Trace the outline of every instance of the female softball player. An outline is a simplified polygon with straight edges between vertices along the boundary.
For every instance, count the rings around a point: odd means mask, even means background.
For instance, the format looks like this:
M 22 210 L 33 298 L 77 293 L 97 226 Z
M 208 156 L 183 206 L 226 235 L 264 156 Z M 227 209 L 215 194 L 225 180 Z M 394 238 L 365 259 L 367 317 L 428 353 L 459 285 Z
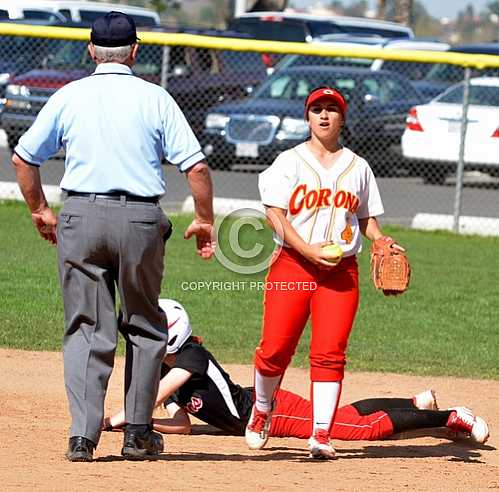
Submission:
M 189 433 L 191 429 L 189 414 L 231 435 L 244 435 L 253 404 L 253 388 L 244 388 L 234 383 L 211 353 L 201 345 L 199 338 L 193 336 L 187 313 L 178 302 L 166 298 L 158 302 L 166 314 L 169 327 L 169 341 L 156 402 L 156 407 L 164 403 L 169 416 L 165 419 L 153 419 L 154 430 L 164 433 Z M 443 411 L 438 410 L 434 394 L 430 389 L 409 399 L 387 398 L 362 400 L 339 408 L 331 432 L 331 438 L 346 440 L 373 440 L 384 439 L 396 433 L 424 428 L 445 427 L 468 434 L 475 442 L 484 442 L 488 436 L 487 425 L 483 420 L 462 407 Z M 312 410 L 310 402 L 291 392 L 279 389 L 276 395 L 276 404 L 269 434 L 276 437 L 308 438 L 312 428 Z M 125 423 L 123 411 L 113 416 L 104 418 L 103 429 L 110 430 L 122 427 Z
M 347 113 L 347 102 L 339 90 L 329 87 L 321 87 L 311 91 L 305 102 L 305 118 L 308 122 L 311 136 L 309 140 L 281 153 L 270 167 L 259 175 L 259 188 L 262 202 L 274 231 L 275 241 L 283 248 L 269 268 L 264 296 L 264 309 L 261 341 L 255 352 L 255 403 L 245 436 L 250 449 L 260 449 L 267 443 L 276 390 L 290 362 L 307 321 L 311 315 L 312 333 L 310 351 L 311 396 L 313 411 L 313 423 L 309 441 L 310 455 L 315 458 L 335 458 L 335 452 L 330 443 L 331 428 L 340 396 L 344 371 L 346 347 L 357 309 L 359 297 L 356 255 L 362 248 L 361 234 L 373 241 L 383 236 L 376 217 L 384 212 L 377 185 L 372 171 L 367 162 L 340 143 L 340 137 Z M 343 254 L 340 262 L 337 254 L 333 257 L 321 248 L 332 243 L 339 245 Z

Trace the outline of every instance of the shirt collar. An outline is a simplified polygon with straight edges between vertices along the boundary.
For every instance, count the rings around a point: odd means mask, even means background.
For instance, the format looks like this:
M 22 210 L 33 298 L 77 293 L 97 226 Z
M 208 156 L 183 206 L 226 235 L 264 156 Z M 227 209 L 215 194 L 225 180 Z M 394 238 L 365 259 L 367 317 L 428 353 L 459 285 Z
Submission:
M 132 69 L 128 66 L 123 64 L 115 63 L 102 63 L 98 65 L 95 70 L 93 74 L 108 74 L 106 73 L 120 74 L 133 75 Z

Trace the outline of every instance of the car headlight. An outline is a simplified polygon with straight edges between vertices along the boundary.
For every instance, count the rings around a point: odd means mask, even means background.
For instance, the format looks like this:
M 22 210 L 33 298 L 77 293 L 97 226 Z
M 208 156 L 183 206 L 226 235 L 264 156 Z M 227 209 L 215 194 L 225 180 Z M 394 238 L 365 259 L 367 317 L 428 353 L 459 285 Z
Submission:
M 209 113 L 205 119 L 205 128 L 210 129 L 224 129 L 230 118 L 227 115 L 218 113 Z
M 306 138 L 309 134 L 309 124 L 303 119 L 297 118 L 286 117 L 282 120 L 280 129 L 276 136 L 277 140 L 294 139 L 302 139 Z
M 8 84 L 6 88 L 6 96 L 7 98 L 12 97 L 18 97 L 20 96 L 27 97 L 30 95 L 30 91 L 28 87 L 23 85 Z
M 2 85 L 6 84 L 10 76 L 10 74 L 8 73 L 0 73 L 0 85 Z

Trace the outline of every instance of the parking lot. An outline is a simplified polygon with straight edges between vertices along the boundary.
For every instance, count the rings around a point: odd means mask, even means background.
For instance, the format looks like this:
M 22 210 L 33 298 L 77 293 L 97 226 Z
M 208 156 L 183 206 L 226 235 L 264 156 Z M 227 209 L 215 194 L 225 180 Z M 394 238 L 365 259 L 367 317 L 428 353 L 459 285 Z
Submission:
M 456 178 L 450 164 L 440 180 L 439 163 L 429 161 L 426 167 L 411 166 L 419 157 L 405 155 L 401 138 L 411 125 L 415 137 L 429 136 L 431 144 L 412 146 L 418 151 L 456 150 L 456 145 L 443 145 L 443 137 L 432 139 L 432 129 L 417 120 L 414 111 L 411 124 L 407 123 L 408 113 L 427 101 L 419 86 L 438 88 L 430 76 L 450 73 L 454 78 L 439 83 L 439 91 L 462 79 L 463 67 L 441 63 L 416 66 L 408 61 L 391 61 L 390 71 L 379 70 L 379 60 L 328 56 L 310 56 L 288 57 L 287 68 L 276 66 L 272 75 L 268 77 L 259 52 L 209 50 L 202 47 L 176 47 L 169 52 L 168 64 L 164 63 L 164 47 L 159 45 L 143 45 L 141 61 L 137 64 L 138 75 L 167 87 L 185 113 L 201 143 L 213 171 L 216 198 L 259 201 L 257 173 L 266 168 L 283 148 L 288 148 L 307 138 L 308 128 L 303 119 L 303 100 L 310 88 L 327 82 L 332 83 L 346 94 L 350 106 L 343 134 L 345 145 L 367 159 L 376 174 L 385 207 L 384 223 L 410 226 L 418 213 L 454 215 L 456 188 Z M 56 44 L 52 55 L 43 59 L 34 71 L 22 66 L 5 87 L 5 102 L 0 123 L 9 136 L 0 130 L 0 182 L 15 183 L 14 171 L 10 165 L 10 149 L 29 126 L 46 100 L 58 87 L 93 71 L 93 62 L 84 56 L 86 42 L 65 40 Z M 499 178 L 470 169 L 465 172 L 460 214 L 465 216 L 499 218 Z M 173 168 L 166 166 L 167 192 L 162 200 L 163 207 L 170 211 L 181 211 L 189 194 L 185 178 Z M 43 184 L 58 185 L 64 172 L 64 160 L 57 158 L 46 163 L 41 170 Z M 319 44 L 335 46 L 341 50 L 341 45 L 365 49 L 365 41 L 352 39 L 339 41 L 325 39 Z M 479 133 L 488 137 L 490 149 L 497 144 L 494 130 L 487 127 Z M 17 63 L 18 48 L 14 45 L 0 53 Z M 34 40 L 34 45 L 43 52 L 45 39 Z M 494 167 L 498 153 L 486 151 Z M 414 49 L 424 49 L 419 41 L 411 40 Z M 382 41 L 383 46 L 389 49 L 391 41 Z M 429 46 L 428 50 L 448 48 Z M 498 108 L 491 104 L 490 114 Z
M 422 178 L 398 176 L 387 178 L 378 178 L 385 208 L 384 222 L 409 227 L 416 213 L 453 214 L 455 187 L 455 176 L 448 177 L 444 186 L 424 185 Z M 475 172 L 465 173 L 462 209 L 462 214 L 481 217 L 499 217 L 499 179 Z M 263 167 L 239 165 L 231 171 L 213 170 L 215 197 L 254 200 L 259 200 L 257 181 L 258 171 Z M 173 167 L 165 166 L 167 181 L 167 192 L 162 201 L 163 208 L 171 212 L 180 211 L 183 203 L 189 194 L 185 177 Z M 41 169 L 43 184 L 58 185 L 64 172 L 64 160 L 54 159 L 47 162 Z M 15 182 L 15 174 L 10 162 L 10 152 L 6 146 L 5 139 L 0 137 L 0 182 Z

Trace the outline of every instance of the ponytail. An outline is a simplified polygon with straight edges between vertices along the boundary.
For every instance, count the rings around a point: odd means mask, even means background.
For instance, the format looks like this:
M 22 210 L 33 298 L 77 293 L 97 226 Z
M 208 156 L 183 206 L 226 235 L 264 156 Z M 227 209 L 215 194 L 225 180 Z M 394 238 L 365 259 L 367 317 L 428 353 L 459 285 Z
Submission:
M 204 340 L 203 339 L 201 336 L 196 336 L 194 335 L 190 337 L 190 341 L 199 345 L 203 345 Z

